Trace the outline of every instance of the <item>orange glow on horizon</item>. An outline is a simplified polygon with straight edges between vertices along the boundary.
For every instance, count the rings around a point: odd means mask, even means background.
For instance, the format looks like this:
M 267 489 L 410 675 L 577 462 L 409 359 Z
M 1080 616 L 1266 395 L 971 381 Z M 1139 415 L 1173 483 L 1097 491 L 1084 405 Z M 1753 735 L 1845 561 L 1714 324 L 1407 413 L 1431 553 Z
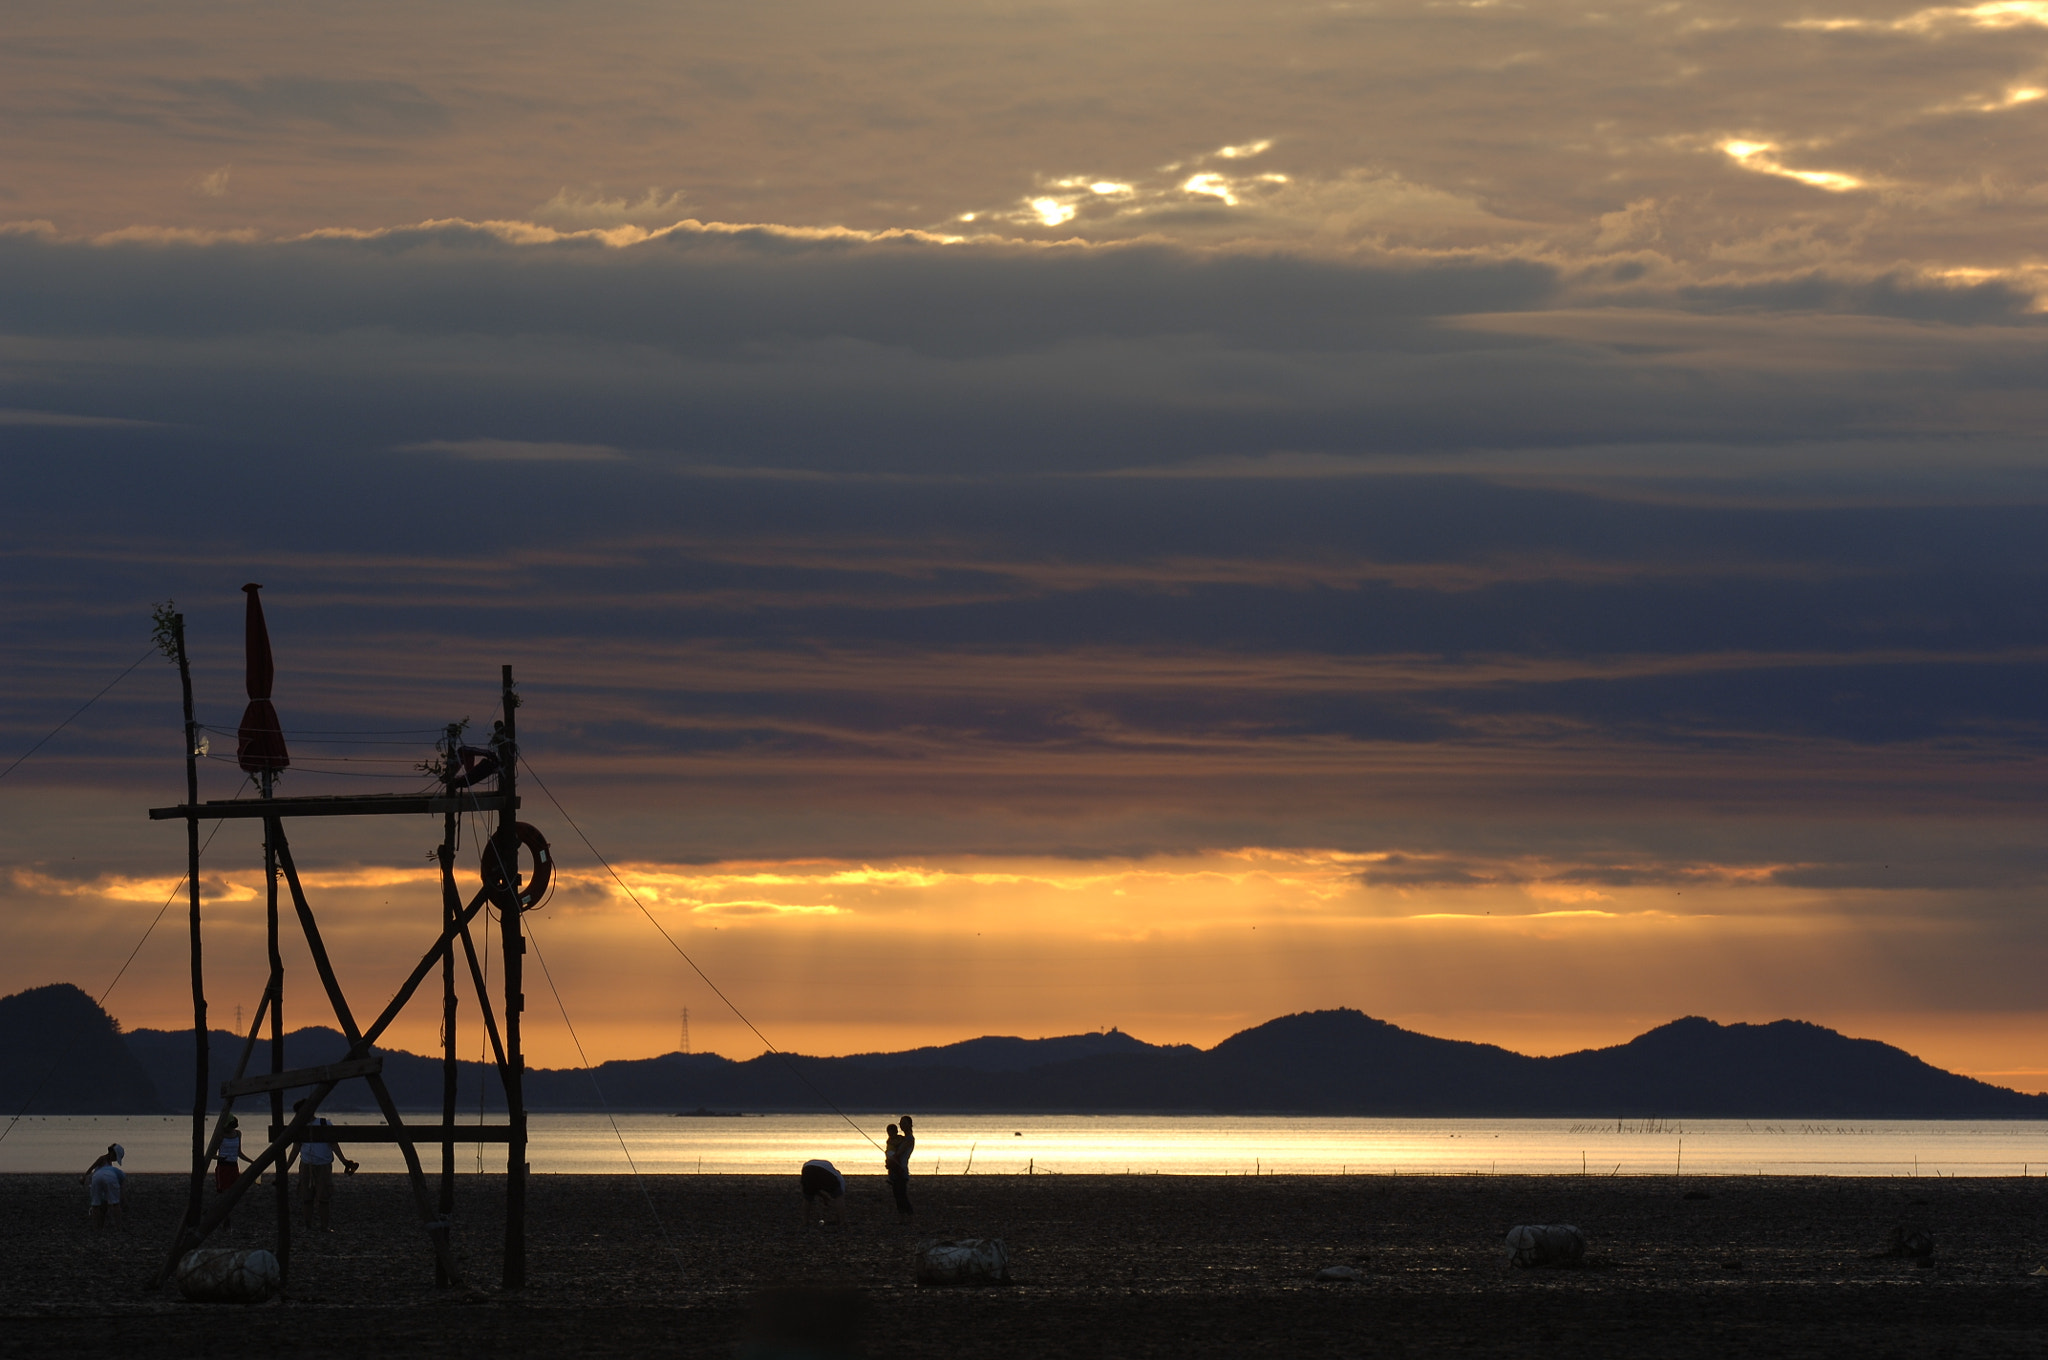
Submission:
M 780 1048 L 823 1054 L 910 1048 L 1001 1032 L 1033 1037 L 1117 1026 L 1150 1042 L 1210 1044 L 1291 1011 L 1348 1006 L 1421 1032 L 1543 1054 L 1614 1044 L 1687 1013 L 1729 1022 L 1800 1018 L 1901 1045 L 1940 1065 L 2026 1088 L 2048 1087 L 2048 1048 L 2033 1017 L 2009 1012 L 1953 1013 L 1936 994 L 1915 992 L 1908 961 L 1946 949 L 1949 935 L 1925 913 L 1886 911 L 1881 896 L 1785 886 L 1775 866 L 1699 864 L 1642 871 L 1610 866 L 1597 882 L 1583 869 L 1525 859 L 1453 862 L 1433 854 L 1258 848 L 1136 859 L 954 857 L 863 862 L 821 859 L 618 866 L 645 914 L 604 871 L 564 864 L 552 902 L 530 918 L 537 960 L 529 963 L 527 1044 L 537 1066 L 575 1065 L 549 976 L 594 1061 L 674 1051 L 679 1008 L 691 1007 L 694 1048 L 745 1059 L 761 1046 L 661 936 L 666 931 Z M 440 902 L 432 865 L 310 867 L 301 874 L 354 1004 L 373 1009 L 431 940 Z M 12 896 L 64 905 L 60 913 L 17 912 L 44 935 L 22 955 L 59 961 L 5 977 L 7 990 L 65 979 L 95 990 L 93 934 L 126 932 L 172 892 L 169 878 L 68 880 L 16 871 Z M 206 878 L 208 984 L 216 1016 L 261 987 L 262 873 L 226 867 Z M 108 1006 L 127 1026 L 185 1027 L 182 930 L 160 929 Z M 329 1020 L 287 915 L 289 1023 Z M 432 1052 L 438 1019 L 431 997 L 415 1003 L 391 1034 L 394 1046 Z M 476 1038 L 473 1002 L 463 1002 L 464 1034 Z

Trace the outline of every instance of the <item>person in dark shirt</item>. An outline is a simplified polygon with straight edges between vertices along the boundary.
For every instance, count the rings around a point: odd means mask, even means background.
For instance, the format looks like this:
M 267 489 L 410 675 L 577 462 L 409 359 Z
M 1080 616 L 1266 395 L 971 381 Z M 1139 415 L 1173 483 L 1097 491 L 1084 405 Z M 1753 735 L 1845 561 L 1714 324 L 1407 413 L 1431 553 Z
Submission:
M 844 1177 L 827 1159 L 811 1159 L 803 1164 L 800 1177 L 800 1187 L 804 1198 L 806 1227 L 813 1224 L 843 1226 Z

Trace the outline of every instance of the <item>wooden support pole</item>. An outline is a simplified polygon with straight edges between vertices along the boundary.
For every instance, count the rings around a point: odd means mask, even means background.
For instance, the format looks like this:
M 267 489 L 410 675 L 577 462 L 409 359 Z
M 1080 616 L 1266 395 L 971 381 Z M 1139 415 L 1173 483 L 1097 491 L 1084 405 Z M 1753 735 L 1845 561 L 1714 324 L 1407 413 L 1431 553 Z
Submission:
M 204 1197 L 203 1190 L 198 1205 L 189 1215 L 174 1238 L 167 1269 L 173 1268 L 185 1252 L 201 1245 L 200 1225 L 203 1217 Z M 240 1052 L 233 1080 L 239 1080 L 244 1074 L 263 1026 L 271 999 L 266 990 Z M 233 1101 L 228 1099 L 223 1101 L 214 1121 L 212 1132 L 205 1146 L 202 1163 L 210 1166 L 217 1156 L 222 1142 Z M 160 1272 L 151 1287 L 160 1283 L 164 1275 Z
M 207 1161 L 206 1152 L 210 1039 L 204 987 L 201 918 L 200 845 L 197 819 L 187 817 L 190 971 L 195 1033 L 195 1079 L 192 1124 L 193 1160 L 185 1224 L 188 1230 L 197 1224 L 203 1210 Z M 184 723 L 187 802 L 198 803 L 197 767 L 199 730 L 195 717 L 193 691 L 182 612 L 171 615 L 171 634 L 180 678 Z
M 509 663 L 501 669 L 501 703 L 504 727 L 499 759 L 498 790 L 504 801 L 494 842 L 504 889 L 499 905 L 504 951 L 504 1024 L 505 1054 L 504 1081 L 508 1124 L 514 1132 L 508 1148 L 502 1285 L 507 1290 L 525 1287 L 525 1229 L 527 1157 L 526 1113 L 523 1101 L 523 1057 L 520 1045 L 524 943 L 521 923 L 519 846 L 514 805 L 518 759 L 516 721 L 519 699 Z
M 460 915 L 461 904 L 452 869 L 459 825 L 453 803 L 455 770 L 460 766 L 456 753 L 462 728 L 459 724 L 449 724 L 446 730 L 445 782 L 451 805 L 444 815 L 443 839 L 438 854 L 441 870 L 443 918 L 443 935 L 447 935 Z M 452 1126 L 456 1121 L 459 1086 L 455 952 L 451 946 L 442 952 L 443 988 L 443 1125 Z M 443 1143 L 438 1208 L 442 1219 L 451 1221 L 455 1206 L 455 1144 Z
M 277 839 L 281 836 L 281 824 L 273 817 L 264 821 L 264 837 L 268 944 L 270 971 L 271 1073 L 280 1075 L 284 1070 L 285 1054 L 283 1008 L 284 969 L 282 960 L 278 895 Z M 292 1231 L 290 1169 L 280 1161 L 273 1194 L 276 1237 L 275 1253 L 279 1263 L 281 1289 L 289 1287 Z M 271 1092 L 270 1107 L 272 1125 L 284 1123 L 284 1097 L 282 1089 Z M 265 800 L 274 797 L 275 772 L 267 770 L 260 775 L 260 794 Z
M 150 820 L 196 818 L 201 820 L 266 819 L 272 817 L 390 815 L 500 810 L 496 794 L 477 794 L 465 790 L 459 799 L 443 795 L 397 795 L 389 794 L 304 796 L 293 798 L 214 800 L 148 809 Z
M 500 1076 L 502 1087 L 509 1069 L 505 1050 L 488 993 L 488 985 L 480 966 L 472 937 L 465 920 L 461 933 L 462 942 L 475 989 L 479 999 L 479 1007 Z

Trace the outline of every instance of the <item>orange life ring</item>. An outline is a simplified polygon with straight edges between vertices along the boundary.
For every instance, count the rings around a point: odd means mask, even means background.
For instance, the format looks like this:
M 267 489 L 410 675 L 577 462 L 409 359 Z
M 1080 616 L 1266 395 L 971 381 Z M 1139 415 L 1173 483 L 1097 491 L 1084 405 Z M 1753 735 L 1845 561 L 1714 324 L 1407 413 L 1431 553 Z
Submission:
M 544 899 L 551 881 L 553 868 L 549 843 L 536 827 L 522 821 L 515 824 L 515 831 L 519 844 L 532 856 L 534 868 L 531 877 L 522 887 L 518 897 L 521 910 L 530 910 Z M 486 842 L 480 866 L 480 875 L 486 891 L 494 900 L 504 891 L 505 881 L 495 838 Z

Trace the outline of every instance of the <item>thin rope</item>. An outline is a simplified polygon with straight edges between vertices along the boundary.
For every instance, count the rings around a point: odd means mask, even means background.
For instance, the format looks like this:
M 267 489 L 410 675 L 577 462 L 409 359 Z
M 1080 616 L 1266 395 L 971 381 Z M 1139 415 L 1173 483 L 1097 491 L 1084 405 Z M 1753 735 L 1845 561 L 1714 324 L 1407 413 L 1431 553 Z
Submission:
M 280 728 L 283 735 L 312 737 L 323 736 L 346 739 L 409 735 L 442 735 L 444 728 L 364 730 Z M 209 724 L 199 724 L 206 730 L 223 735 L 238 735 L 240 727 Z M 365 742 L 365 744 L 417 745 L 417 742 Z
M 158 650 L 154 642 L 148 649 L 110 682 L 0 772 L 0 779 L 3 779 L 119 683 L 123 679 Z
M 577 1035 L 560 992 L 554 982 L 530 922 L 525 928 L 527 940 L 531 942 L 536 959 L 540 962 L 544 976 L 556 1001 L 581 1063 L 599 1099 L 636 1184 L 642 1194 L 648 1210 L 662 1236 L 665 1245 L 675 1259 L 679 1270 L 684 1269 L 683 1261 L 648 1191 L 602 1089 L 595 1070 L 591 1065 Z
M 418 762 L 396 757 L 363 757 L 316 753 L 309 757 L 313 761 L 325 763 L 374 763 L 405 766 L 417 769 Z M 313 766 L 295 762 L 290 768 L 295 773 L 316 772 L 320 773 L 353 774 L 362 777 L 393 778 L 395 773 L 329 771 L 317 769 Z M 215 762 L 236 763 L 239 759 L 237 754 L 209 752 L 204 758 Z
M 341 777 L 395 781 L 403 780 L 403 771 L 348 771 L 324 769 L 316 765 L 297 763 L 289 767 L 292 774 L 328 777 Z M 422 787 L 408 788 L 402 791 L 422 795 L 431 793 L 439 786 L 437 781 L 432 781 Z M 209 755 L 205 759 L 221 763 L 239 763 L 236 755 Z M 315 756 L 314 760 L 347 760 L 352 758 L 345 757 Z
M 418 740 L 357 739 L 334 737 L 310 737 L 303 734 L 286 734 L 294 746 L 337 747 L 351 748 L 370 747 L 403 748 L 415 752 L 431 748 L 429 744 Z M 227 727 L 199 724 L 199 729 L 224 742 L 239 740 L 240 727 Z
M 100 995 L 96 1004 L 103 1009 L 108 998 L 139 954 L 190 878 L 188 874 L 182 874 L 176 885 L 114 977 Z M 35 1101 L 58 1065 L 70 1056 L 73 1045 L 64 1049 L 47 1067 L 27 1098 L 5 1128 L 0 1130 L 0 1141 L 4 1141 Z M 217 821 L 200 849 L 202 856 L 226 822 Z M 250 781 L 245 775 L 244 786 Z
M 704 983 L 791 1073 L 822 1102 L 879 1151 L 886 1151 L 856 1122 L 818 1088 L 787 1055 L 777 1048 L 709 977 L 651 913 L 565 809 L 522 753 L 518 758 L 544 793 L 598 861 L 670 946 L 693 970 Z
M 396 765 L 402 765 L 417 769 L 420 762 L 413 758 L 401 756 L 374 756 L 346 755 L 322 752 L 313 755 L 312 759 L 324 762 L 359 763 L 372 763 Z M 238 757 L 228 755 L 214 756 L 210 751 L 207 758 L 232 760 Z

